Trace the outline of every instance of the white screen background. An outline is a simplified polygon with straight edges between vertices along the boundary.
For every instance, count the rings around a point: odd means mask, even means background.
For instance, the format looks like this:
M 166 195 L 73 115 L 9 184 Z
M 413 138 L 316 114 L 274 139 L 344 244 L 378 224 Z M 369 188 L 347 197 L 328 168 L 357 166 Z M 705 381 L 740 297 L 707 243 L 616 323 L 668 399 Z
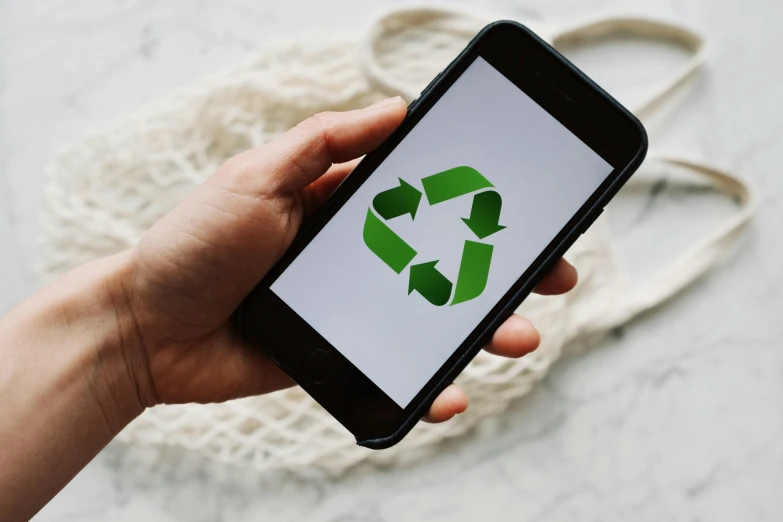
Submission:
M 475 61 L 270 288 L 401 407 L 408 404 L 611 172 L 612 167 L 482 58 Z M 398 176 L 422 191 L 421 178 L 461 165 L 472 166 L 493 183 L 503 200 L 500 224 L 507 228 L 481 241 L 495 246 L 486 290 L 478 298 L 453 306 L 434 307 L 416 292 L 408 295 L 409 267 L 398 275 L 373 254 L 362 241 L 364 218 L 376 193 L 398 186 Z M 385 222 L 419 253 L 411 264 L 440 260 L 436 268 L 452 282 L 456 282 L 463 242 L 477 239 L 460 218 L 470 216 L 472 194 L 430 207 L 423 195 L 414 222 L 408 214 Z

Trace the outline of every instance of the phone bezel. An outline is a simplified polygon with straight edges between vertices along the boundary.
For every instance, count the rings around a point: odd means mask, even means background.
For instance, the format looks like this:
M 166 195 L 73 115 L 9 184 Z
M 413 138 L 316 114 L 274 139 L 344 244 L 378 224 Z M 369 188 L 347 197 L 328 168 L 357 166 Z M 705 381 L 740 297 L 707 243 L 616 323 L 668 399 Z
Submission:
M 484 28 L 449 66 L 441 72 L 409 107 L 408 115 L 401 125 L 377 150 L 366 156 L 317 213 L 308 220 L 287 252 L 244 301 L 237 314 L 238 325 L 243 334 L 262 349 L 317 401 L 355 436 L 360 445 L 377 449 L 390 446 L 401 440 L 427 410 L 438 393 L 447 386 L 489 340 L 499 325 L 508 318 L 551 267 L 589 226 L 643 160 L 647 149 L 647 135 L 638 120 L 555 50 L 522 25 L 512 21 L 498 21 Z M 271 291 L 270 286 L 357 190 L 478 56 L 482 57 L 614 167 L 613 171 L 546 248 L 462 343 L 407 407 L 401 408 Z M 307 356 L 315 350 L 325 350 L 332 356 L 333 366 L 326 381 L 317 383 L 305 378 L 303 369 Z

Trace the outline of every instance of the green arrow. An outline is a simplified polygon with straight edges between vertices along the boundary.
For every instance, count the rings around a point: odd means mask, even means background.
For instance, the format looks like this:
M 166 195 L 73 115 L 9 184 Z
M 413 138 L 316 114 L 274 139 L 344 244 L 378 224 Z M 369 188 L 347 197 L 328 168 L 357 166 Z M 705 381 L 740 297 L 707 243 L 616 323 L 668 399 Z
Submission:
M 451 294 L 452 287 L 452 283 L 434 267 L 439 261 L 435 261 L 413 265 L 410 269 L 409 288 L 408 292 L 409 294 L 416 290 L 428 301 L 435 306 L 441 306 L 447 303 Z
M 454 297 L 451 303 L 451 306 L 474 299 L 480 295 L 485 289 L 488 277 L 493 249 L 492 245 L 466 240 L 464 245 Z
M 374 215 L 371 209 L 368 209 L 367 216 L 364 224 L 363 233 L 363 239 L 368 248 L 380 258 L 385 263 L 397 273 L 400 274 L 418 253 L 403 240 L 382 221 Z
M 422 182 L 429 204 L 433 205 L 485 188 L 494 186 L 477 171 L 471 167 L 461 166 L 446 171 L 423 178 Z
M 494 191 L 488 191 L 474 195 L 470 218 L 461 218 L 465 223 L 476 235 L 480 239 L 487 237 L 507 227 L 498 224 L 502 205 L 502 200 L 500 195 Z
M 387 220 L 395 218 L 406 214 L 410 214 L 413 220 L 422 196 L 422 193 L 399 177 L 400 187 L 387 190 L 377 194 L 373 200 L 373 208 L 383 219 Z

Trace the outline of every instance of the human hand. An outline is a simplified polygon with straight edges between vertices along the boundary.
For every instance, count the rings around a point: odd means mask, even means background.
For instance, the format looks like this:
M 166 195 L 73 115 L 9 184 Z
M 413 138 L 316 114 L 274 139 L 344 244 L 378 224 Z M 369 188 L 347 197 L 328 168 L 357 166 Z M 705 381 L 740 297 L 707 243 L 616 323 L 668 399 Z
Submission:
M 315 115 L 273 142 L 234 156 L 190 196 L 152 227 L 136 247 L 126 254 L 122 296 L 132 318 L 136 350 L 126 350 L 141 400 L 146 407 L 160 403 L 213 402 L 266 393 L 293 385 L 289 377 L 256 348 L 247 344 L 234 330 L 230 319 L 238 305 L 289 247 L 304 218 L 324 200 L 355 165 L 355 159 L 377 147 L 404 119 L 407 107 L 400 98 L 392 98 L 362 110 Z M 496 331 L 487 350 L 502 357 L 520 357 L 537 348 L 540 336 L 530 321 L 514 315 Z M 441 422 L 467 409 L 467 396 L 453 384 L 435 400 L 426 419 Z M 562 259 L 536 289 L 539 294 L 565 293 L 576 284 L 576 270 Z

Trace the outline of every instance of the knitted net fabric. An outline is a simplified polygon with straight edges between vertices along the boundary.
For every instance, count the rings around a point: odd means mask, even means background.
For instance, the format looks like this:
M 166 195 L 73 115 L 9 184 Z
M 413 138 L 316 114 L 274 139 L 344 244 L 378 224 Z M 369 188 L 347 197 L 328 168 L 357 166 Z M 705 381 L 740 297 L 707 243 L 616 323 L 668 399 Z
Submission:
M 416 93 L 459 52 L 485 21 L 465 15 L 431 14 L 424 12 L 414 18 L 392 18 L 368 40 L 356 35 L 312 35 L 257 52 L 244 61 L 144 107 L 103 130 L 88 135 L 56 156 L 48 169 L 42 225 L 41 253 L 46 281 L 79 264 L 134 246 L 144 232 L 232 155 L 270 141 L 313 113 L 326 110 L 344 110 L 366 106 L 393 93 Z M 606 224 L 601 221 L 573 247 L 568 256 L 581 270 L 581 282 L 577 290 L 566 296 L 543 298 L 532 296 L 522 310 L 542 331 L 543 344 L 536 352 L 518 361 L 480 354 L 458 379 L 471 398 L 470 410 L 447 423 L 436 425 L 421 423 L 399 446 L 377 453 L 357 447 L 351 435 L 298 387 L 270 395 L 208 405 L 165 405 L 151 408 L 124 430 L 119 438 L 127 442 L 175 445 L 197 450 L 219 461 L 262 469 L 319 467 L 337 473 L 363 460 L 387 463 L 412 459 L 445 438 L 457 436 L 507 407 L 511 401 L 529 392 L 561 355 L 563 347 L 579 328 L 579 310 L 591 309 L 595 288 L 602 287 L 605 302 L 619 271 L 609 251 Z M 383 70 L 389 82 L 376 81 L 372 71 Z

